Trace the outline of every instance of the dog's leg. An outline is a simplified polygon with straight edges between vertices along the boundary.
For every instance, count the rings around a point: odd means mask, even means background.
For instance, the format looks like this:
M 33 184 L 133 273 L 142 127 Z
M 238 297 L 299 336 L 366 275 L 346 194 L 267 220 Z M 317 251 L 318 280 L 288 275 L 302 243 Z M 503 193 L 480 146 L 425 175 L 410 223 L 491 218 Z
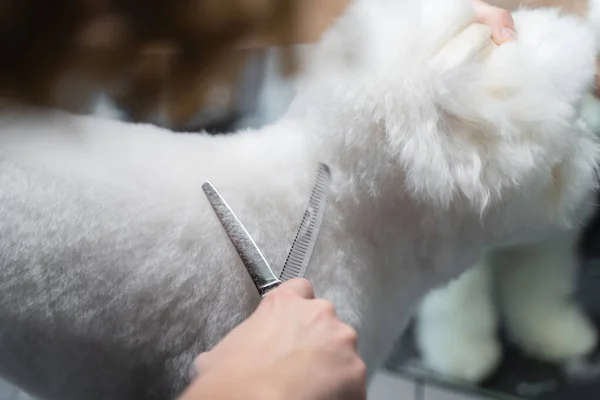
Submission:
M 572 298 L 576 285 L 578 260 L 575 251 L 579 231 L 575 230 L 564 233 L 544 242 L 499 250 L 493 256 L 494 269 L 497 273 L 501 306 L 505 316 L 507 333 L 527 353 L 542 360 L 553 362 L 567 362 L 587 355 L 594 350 L 597 342 L 597 336 L 594 326 Z
M 496 335 L 497 320 L 492 295 L 491 271 L 485 260 L 481 261 L 455 281 L 430 293 L 423 302 L 419 311 L 416 337 L 425 365 L 446 377 L 473 382 L 481 381 L 494 371 L 501 358 L 501 347 Z

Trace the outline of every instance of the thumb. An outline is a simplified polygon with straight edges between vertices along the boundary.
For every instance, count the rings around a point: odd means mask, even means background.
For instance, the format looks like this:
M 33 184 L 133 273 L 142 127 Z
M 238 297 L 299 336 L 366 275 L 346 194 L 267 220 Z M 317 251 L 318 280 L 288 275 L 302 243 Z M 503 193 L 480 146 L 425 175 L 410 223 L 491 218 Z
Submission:
M 516 39 L 515 25 L 511 13 L 507 10 L 490 5 L 480 0 L 473 0 L 473 3 L 476 14 L 476 21 L 489 26 L 492 32 L 492 38 L 497 45 L 499 45 Z

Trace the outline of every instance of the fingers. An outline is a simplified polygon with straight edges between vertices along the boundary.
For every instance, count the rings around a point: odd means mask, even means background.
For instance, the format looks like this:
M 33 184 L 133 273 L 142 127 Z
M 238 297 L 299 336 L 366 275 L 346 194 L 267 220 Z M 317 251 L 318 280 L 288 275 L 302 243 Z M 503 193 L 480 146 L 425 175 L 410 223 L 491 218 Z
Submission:
M 504 9 L 492 6 L 481 0 L 472 0 L 474 8 L 476 12 L 476 21 L 489 26 L 492 31 L 492 38 L 496 44 L 500 45 L 513 40 L 516 39 L 515 25 L 511 13 Z
M 311 284 L 308 280 L 300 278 L 296 278 L 291 280 L 284 283 L 275 290 L 280 291 L 286 291 L 291 292 L 303 298 L 307 299 L 311 299 L 315 298 L 314 290 Z
M 342 398 L 349 400 L 363 400 L 367 399 L 367 369 L 365 364 L 363 360 L 359 357 L 355 357 L 352 361 L 350 365 L 348 365 L 349 372 L 351 375 L 351 382 L 353 382 L 353 385 L 348 385 L 349 390 Z
M 499 9 L 494 13 L 494 17 L 490 17 L 492 25 L 492 37 L 495 42 L 499 45 L 516 39 L 516 35 L 514 23 L 511 13 L 503 9 Z

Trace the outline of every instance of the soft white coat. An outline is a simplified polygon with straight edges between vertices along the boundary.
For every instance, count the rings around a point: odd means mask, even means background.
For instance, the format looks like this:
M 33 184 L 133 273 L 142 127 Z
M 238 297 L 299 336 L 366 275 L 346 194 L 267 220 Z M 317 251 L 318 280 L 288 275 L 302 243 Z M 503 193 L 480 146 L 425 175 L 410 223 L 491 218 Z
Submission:
M 473 267 L 459 278 L 430 293 L 419 306 L 416 330 L 416 340 L 425 366 L 445 378 L 479 382 L 491 375 L 502 360 L 502 346 L 499 334 L 500 321 L 508 337 L 528 355 L 544 361 L 566 366 L 566 372 L 597 376 L 597 368 L 583 361 L 597 349 L 598 335 L 596 327 L 575 298 L 578 285 L 579 260 L 577 246 L 586 224 L 585 218 L 566 230 L 549 236 L 491 249 Z M 580 111 L 581 118 L 596 135 L 600 137 L 600 102 L 591 92 L 585 96 Z M 587 18 L 595 29 L 597 37 L 600 33 L 600 0 L 589 0 Z M 573 369 L 572 364 L 585 367 Z
M 340 317 L 358 329 L 360 349 L 371 372 L 382 362 L 425 292 L 463 272 L 478 259 L 483 248 L 552 233 L 586 216 L 600 154 L 596 139 L 579 120 L 576 111 L 594 76 L 595 35 L 583 22 L 546 10 L 515 13 L 519 41 L 498 47 L 492 44 L 488 28 L 474 24 L 469 0 L 358 0 L 329 32 L 312 57 L 298 95 L 287 114 L 274 125 L 229 136 L 177 135 L 159 128 L 37 110 L 17 109 L 4 111 L 0 117 L 0 374 L 42 398 L 61 400 L 100 399 L 171 399 L 186 385 L 187 368 L 196 354 L 211 347 L 255 308 L 260 298 L 200 189 L 203 182 L 210 179 L 222 192 L 277 271 L 282 265 L 305 207 L 318 162 L 328 162 L 334 174 L 330 204 L 308 274 L 319 296 L 333 301 Z

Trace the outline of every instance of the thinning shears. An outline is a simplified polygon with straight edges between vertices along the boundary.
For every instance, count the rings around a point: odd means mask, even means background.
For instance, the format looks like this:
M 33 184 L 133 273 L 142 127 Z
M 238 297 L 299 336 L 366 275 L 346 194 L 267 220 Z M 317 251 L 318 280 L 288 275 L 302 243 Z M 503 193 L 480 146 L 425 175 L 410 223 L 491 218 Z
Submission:
M 316 243 L 327 205 L 331 175 L 330 169 L 326 164 L 320 163 L 318 169 L 317 178 L 314 184 L 307 207 L 279 278 L 274 273 L 263 254 L 249 233 L 222 196 L 209 181 L 205 182 L 202 187 L 205 194 L 242 261 L 261 297 L 266 295 L 285 281 L 298 277 L 304 277 L 306 272 Z

